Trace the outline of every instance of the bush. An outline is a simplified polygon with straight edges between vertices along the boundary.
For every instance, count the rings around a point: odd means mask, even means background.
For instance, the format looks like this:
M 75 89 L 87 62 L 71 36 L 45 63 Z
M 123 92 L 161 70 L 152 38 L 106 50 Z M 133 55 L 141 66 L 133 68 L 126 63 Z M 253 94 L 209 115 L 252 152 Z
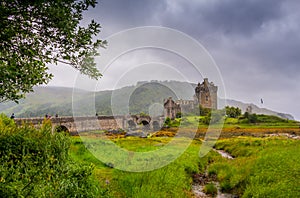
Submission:
M 164 126 L 169 127 L 171 123 L 171 119 L 168 117 L 165 119 Z
M 179 113 L 176 113 L 176 118 L 181 118 L 182 117 L 182 113 L 181 112 L 177 112 Z
M 251 123 L 257 123 L 257 119 L 258 121 L 257 116 L 256 114 L 249 114 L 248 119 L 250 124 Z
M 4 114 L 0 114 L 0 128 L 1 130 L 2 128 L 4 133 L 6 130 L 3 129 L 8 129 L 7 130 L 9 131 L 10 128 L 14 128 L 16 126 L 14 120 L 9 118 L 5 115 Z
M 200 116 L 209 116 L 211 112 L 211 109 L 209 108 L 205 108 L 200 105 L 199 110 L 200 108 Z
M 257 123 L 258 121 L 258 116 L 255 114 L 251 114 L 247 112 L 245 112 L 243 116 L 243 118 L 247 119 L 248 121 L 248 123 Z
M 62 133 L 56 133 L 52 134 L 52 129 L 50 121 L 46 121 L 39 130 L 27 125 L 27 126 L 18 127 L 6 118 L 1 115 L 0 122 L 0 184 L 0 197 L 88 197 L 96 197 L 99 193 L 98 185 L 94 181 L 92 176 L 93 166 L 83 166 L 72 161 L 69 157 L 68 152 L 70 144 L 69 137 Z
M 231 107 L 227 106 L 225 107 L 226 115 L 231 118 L 236 118 L 241 115 L 241 109 L 240 109 L 237 107 Z
M 201 120 L 202 123 L 208 125 L 209 125 L 211 120 L 211 116 L 209 115 L 210 116 L 206 116 L 202 119 Z
M 206 116 L 202 119 L 201 118 L 201 122 L 203 122 L 203 123 L 208 125 L 211 124 L 216 124 L 221 122 L 223 118 L 224 114 L 225 113 L 221 110 L 214 110 L 212 111 Z

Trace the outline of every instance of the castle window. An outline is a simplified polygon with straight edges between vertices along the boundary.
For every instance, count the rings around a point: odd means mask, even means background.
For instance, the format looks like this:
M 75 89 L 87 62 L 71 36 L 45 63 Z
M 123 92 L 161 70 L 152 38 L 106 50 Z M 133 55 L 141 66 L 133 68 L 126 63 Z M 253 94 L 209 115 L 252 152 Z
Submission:
M 206 96 L 206 100 L 208 103 L 208 96 Z

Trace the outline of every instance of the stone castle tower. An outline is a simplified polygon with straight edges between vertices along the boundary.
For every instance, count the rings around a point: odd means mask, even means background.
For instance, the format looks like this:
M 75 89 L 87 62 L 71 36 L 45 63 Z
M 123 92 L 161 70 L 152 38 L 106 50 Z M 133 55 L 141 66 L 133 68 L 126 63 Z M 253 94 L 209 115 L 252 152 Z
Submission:
M 216 109 L 217 109 L 217 95 L 218 87 L 213 84 L 213 82 L 209 82 L 208 79 L 209 78 L 204 78 L 204 80 L 201 85 L 199 82 L 197 86 L 195 89 L 194 103 L 200 105 L 205 108 Z
M 173 119 L 175 119 L 178 112 L 185 113 L 194 112 L 195 108 L 196 108 L 200 105 L 205 108 L 213 109 L 217 109 L 217 95 L 218 87 L 213 84 L 213 82 L 209 82 L 207 78 L 204 78 L 204 80 L 201 85 L 199 82 L 195 90 L 194 100 L 179 100 L 175 101 L 171 98 L 165 99 L 164 102 L 164 116 Z

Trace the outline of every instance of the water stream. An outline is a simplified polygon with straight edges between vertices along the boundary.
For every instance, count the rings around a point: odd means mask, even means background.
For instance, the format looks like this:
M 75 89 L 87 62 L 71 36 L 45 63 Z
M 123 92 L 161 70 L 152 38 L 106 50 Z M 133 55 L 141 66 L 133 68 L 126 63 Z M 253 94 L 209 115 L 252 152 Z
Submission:
M 230 154 L 223 150 L 219 150 L 213 149 L 214 151 L 219 153 L 222 157 L 229 159 L 234 159 L 234 157 L 230 155 Z
M 207 194 L 203 192 L 205 184 L 212 183 L 217 187 L 218 192 L 217 193 L 216 198 L 236 198 L 237 196 L 232 194 L 226 193 L 222 193 L 221 190 L 219 182 L 216 181 L 216 178 L 209 177 L 207 172 L 202 174 L 197 174 L 193 175 L 193 180 L 194 182 L 192 186 L 192 191 L 194 195 L 195 198 L 211 198 L 212 196 Z M 233 159 L 235 158 L 228 153 L 222 150 L 218 150 L 214 149 L 213 150 L 218 153 L 223 157 L 229 159 Z

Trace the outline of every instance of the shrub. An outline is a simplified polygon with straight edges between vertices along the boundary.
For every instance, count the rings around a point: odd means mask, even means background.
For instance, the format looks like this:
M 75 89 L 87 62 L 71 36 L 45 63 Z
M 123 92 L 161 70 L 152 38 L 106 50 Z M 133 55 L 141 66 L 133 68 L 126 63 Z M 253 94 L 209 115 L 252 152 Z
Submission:
M 180 125 L 180 120 L 176 119 L 172 121 L 170 125 L 173 127 L 179 127 Z
M 4 130 L 2 131 L 5 132 L 6 130 L 3 129 L 8 129 L 7 131 L 10 131 L 9 128 L 13 128 L 15 127 L 15 123 L 13 119 L 8 118 L 6 115 L 2 114 L 0 114 L 0 128 Z
M 171 119 L 168 117 L 165 119 L 164 126 L 169 127 L 171 123 Z
M 257 123 L 257 119 L 258 121 L 257 116 L 256 114 L 249 114 L 248 119 L 250 124 L 251 123 Z
M 205 116 L 202 120 L 201 118 L 201 122 L 203 122 L 203 123 L 208 125 L 211 124 L 216 124 L 221 122 L 223 118 L 224 114 L 225 113 L 221 110 L 214 110 L 210 112 L 209 112 L 207 116 Z
M 179 113 L 176 113 L 176 118 L 181 118 L 182 117 L 182 113 L 181 112 L 177 112 Z
M 209 115 L 210 116 L 205 116 L 202 120 L 203 123 L 207 125 L 209 125 L 211 120 L 211 116 Z
M 50 121 L 46 121 L 39 130 L 31 126 L 27 126 L 17 127 L 9 121 L 5 117 L 1 116 L 0 121 L 0 182 L 0 197 L 88 197 L 95 197 L 100 192 L 97 183 L 94 182 L 92 174 L 93 170 L 93 166 L 83 166 L 72 161 L 69 157 L 68 152 L 70 143 L 69 137 L 62 133 L 56 133 L 52 134 L 52 129 Z
M 209 116 L 211 112 L 211 109 L 207 108 L 205 108 L 200 105 L 199 109 L 200 107 L 200 116 Z

